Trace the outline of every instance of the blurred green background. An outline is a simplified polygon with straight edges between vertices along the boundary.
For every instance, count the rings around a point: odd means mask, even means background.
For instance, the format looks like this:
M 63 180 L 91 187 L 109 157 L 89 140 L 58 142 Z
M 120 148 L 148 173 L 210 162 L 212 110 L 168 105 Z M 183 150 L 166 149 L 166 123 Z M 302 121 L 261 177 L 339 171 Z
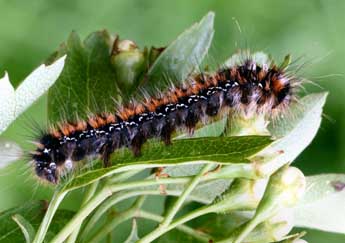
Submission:
M 280 1 L 274 0 L 255 1 L 245 0 L 240 1 L 190 0 L 165 1 L 161 0 L 132 1 L 124 0 L 73 0 L 69 1 L 61 0 L 50 1 L 40 0 L 23 1 L 17 0 L 0 0 L 0 77 L 7 70 L 11 80 L 15 86 L 27 75 L 53 52 L 72 30 L 76 30 L 83 38 L 92 31 L 103 29 L 119 34 L 121 38 L 134 40 L 140 47 L 149 46 L 165 46 L 185 29 L 211 10 L 216 13 L 215 26 L 215 37 L 210 53 L 212 64 L 221 63 L 238 48 L 249 48 L 270 53 L 276 58 L 281 60 L 285 54 L 290 53 L 296 58 L 301 57 L 306 64 L 302 71 L 303 76 L 313 81 L 322 87 L 307 85 L 307 92 L 326 90 L 330 93 L 325 109 L 325 116 L 317 137 L 311 145 L 298 159 L 295 163 L 306 175 L 329 172 L 345 173 L 345 153 L 343 149 L 345 141 L 345 122 L 344 118 L 345 106 L 343 102 L 345 95 L 344 68 L 345 60 L 345 1 L 339 0 Z M 50 199 L 51 189 L 41 185 L 31 178 L 29 169 L 22 161 L 0 170 L 0 211 L 20 204 L 31 199 Z M 31 134 L 24 125 L 30 116 L 44 125 L 46 117 L 44 106 L 45 98 L 43 97 L 6 131 L 3 137 L 25 145 L 25 134 Z M 311 243 L 338 242 L 345 242 L 345 236 L 315 231 L 310 231 L 305 238 Z M 77 193 L 69 197 L 64 207 L 73 208 L 79 195 Z

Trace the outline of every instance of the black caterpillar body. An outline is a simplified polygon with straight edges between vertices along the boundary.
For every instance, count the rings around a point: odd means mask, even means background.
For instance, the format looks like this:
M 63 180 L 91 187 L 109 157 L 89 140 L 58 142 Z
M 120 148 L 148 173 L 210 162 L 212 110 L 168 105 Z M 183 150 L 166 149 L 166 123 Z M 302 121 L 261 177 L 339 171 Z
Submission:
M 264 113 L 270 115 L 275 111 L 283 109 L 294 99 L 295 93 L 294 88 L 298 82 L 296 78 L 286 74 L 284 68 L 280 68 L 273 64 L 259 64 L 248 58 L 242 64 L 220 70 L 212 74 L 202 73 L 190 78 L 187 84 L 182 87 L 177 87 L 154 97 L 150 97 L 141 103 L 124 106 L 112 114 L 106 113 L 92 116 L 86 121 L 78 121 L 74 123 L 64 122 L 56 129 L 52 129 L 40 138 L 36 150 L 32 156 L 35 166 L 35 173 L 43 179 L 52 183 L 57 183 L 62 170 L 71 169 L 74 163 L 89 157 L 101 156 L 105 166 L 109 166 L 109 156 L 116 150 L 122 147 L 129 147 L 135 155 L 139 156 L 143 144 L 150 138 L 161 138 L 166 144 L 170 144 L 172 132 L 180 128 L 186 128 L 191 132 L 198 122 L 217 115 L 225 110 L 230 111 L 230 114 L 237 113 Z

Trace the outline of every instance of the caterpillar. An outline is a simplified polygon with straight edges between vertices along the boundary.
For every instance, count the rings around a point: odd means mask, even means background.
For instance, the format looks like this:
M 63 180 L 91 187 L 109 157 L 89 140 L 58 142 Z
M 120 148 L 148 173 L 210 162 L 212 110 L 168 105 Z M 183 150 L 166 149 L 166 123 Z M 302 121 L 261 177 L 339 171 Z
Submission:
M 184 128 L 192 133 L 197 124 L 222 113 L 226 110 L 232 114 L 238 113 L 249 114 L 261 113 L 269 115 L 285 109 L 296 97 L 295 89 L 301 81 L 287 72 L 285 66 L 278 66 L 273 63 L 259 63 L 249 56 L 239 63 L 227 67 L 223 67 L 213 73 L 200 72 L 191 76 L 180 87 L 172 87 L 166 91 L 151 97 L 147 97 L 141 102 L 135 102 L 122 106 L 112 113 L 103 113 L 90 116 L 85 120 L 74 122 L 63 122 L 56 127 L 51 129 L 41 136 L 36 144 L 37 148 L 32 154 L 36 174 L 42 179 L 54 184 L 58 183 L 61 171 L 72 168 L 75 163 L 89 157 L 97 157 L 102 159 L 104 166 L 110 166 L 109 156 L 115 151 L 123 147 L 129 147 L 136 157 L 140 155 L 142 146 L 148 139 L 159 138 L 168 146 L 171 142 L 172 133 L 179 129 Z

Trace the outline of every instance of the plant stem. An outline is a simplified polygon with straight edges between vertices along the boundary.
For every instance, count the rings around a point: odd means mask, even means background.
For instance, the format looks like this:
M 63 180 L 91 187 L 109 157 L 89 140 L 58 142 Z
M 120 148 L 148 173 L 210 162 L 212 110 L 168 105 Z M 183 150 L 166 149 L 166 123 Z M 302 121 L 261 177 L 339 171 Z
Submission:
M 218 203 L 211 205 L 206 205 L 188 213 L 173 221 L 171 223 L 168 227 L 164 228 L 160 233 L 161 235 L 187 222 L 196 218 L 210 213 L 214 213 L 221 212 L 225 208 L 229 211 L 238 209 L 238 205 L 234 204 L 232 208 L 228 206 L 224 206 L 223 204 L 216 204 Z
M 101 231 L 100 231 L 89 240 L 86 242 L 98 242 L 117 227 L 117 226 L 125 221 L 126 221 L 133 217 L 140 218 L 142 218 L 152 220 L 158 222 L 162 222 L 164 218 L 162 216 L 151 213 L 143 210 L 139 210 L 138 204 L 136 204 L 136 206 L 116 215 L 116 218 L 109 222 L 104 226 L 103 226 Z M 197 231 L 194 229 L 188 226 L 184 225 L 179 225 L 175 227 L 185 233 L 190 235 L 199 240 L 202 242 L 209 242 L 209 241 L 212 237 L 204 233 Z
M 136 188 L 141 187 L 157 185 L 166 184 L 182 184 L 187 183 L 190 179 L 190 177 L 185 176 L 187 177 L 166 178 L 152 179 L 135 181 L 127 182 L 116 184 L 108 185 L 111 190 L 111 191 L 115 192 L 123 190 L 127 190 Z
M 104 186 L 101 191 L 97 194 L 84 206 L 81 209 L 65 226 L 51 241 L 51 243 L 57 243 L 64 242 L 66 238 L 70 235 L 77 226 L 82 223 L 82 222 L 96 207 L 108 197 L 112 194 L 112 192 L 109 188 L 108 186 Z
M 90 200 L 95 193 L 98 186 L 99 181 L 97 181 L 95 182 L 89 186 L 84 196 L 83 200 L 81 204 L 82 207 Z M 72 243 L 76 242 L 82 224 L 79 224 L 75 230 L 73 232 L 68 238 L 66 242 L 67 243 Z
M 143 169 L 139 169 L 137 170 L 132 170 L 118 174 L 115 174 L 117 175 L 111 177 L 106 181 L 110 184 L 116 183 L 120 181 L 123 181 L 141 172 L 142 170 L 143 172 Z
M 152 232 L 148 234 L 138 241 L 138 243 L 148 243 L 152 241 L 161 235 L 163 231 L 167 229 L 167 228 L 178 211 L 188 196 L 201 180 L 201 179 L 204 175 L 212 166 L 212 164 L 206 164 L 199 172 L 198 174 L 193 177 L 181 195 L 170 209 L 167 214 L 162 223 L 154 230 Z
M 195 176 L 193 178 L 189 184 L 187 185 L 185 189 L 181 195 L 174 204 L 165 217 L 161 225 L 161 227 L 165 227 L 170 224 L 172 220 L 187 198 L 201 180 L 205 173 L 207 173 L 212 166 L 211 164 L 206 164 L 203 169 L 201 169 L 199 173 Z
M 134 171 L 123 172 L 125 173 L 118 174 L 108 179 L 107 178 L 107 183 L 114 183 L 125 180 L 139 173 L 144 170 L 132 170 Z M 91 220 L 89 220 L 84 228 L 82 230 L 81 235 L 84 239 L 83 235 L 86 235 L 82 233 L 84 232 L 90 232 L 93 225 L 99 218 L 98 217 L 96 221 L 95 219 L 92 223 L 92 217 Z M 102 212 L 102 213 L 103 214 L 105 211 Z
M 155 231 L 153 231 L 149 234 L 137 242 L 143 243 L 141 242 L 151 242 L 165 233 L 175 228 L 177 228 L 182 229 L 179 227 L 183 227 L 183 224 L 191 220 L 209 213 L 214 213 L 218 211 L 220 207 L 217 205 L 206 205 L 187 214 L 183 216 L 182 216 L 176 220 L 172 221 L 173 222 L 166 227 L 162 228 L 149 238 L 146 238 L 147 236 L 152 234 Z M 207 241 L 204 237 L 203 241 L 209 242 L 210 238 L 212 237 L 208 236 Z M 197 238 L 194 234 L 193 236 Z M 194 233 L 195 235 L 195 230 Z M 141 241 L 144 240 L 146 241 Z
M 186 177 L 165 178 L 136 181 L 127 182 L 116 184 L 108 185 L 107 183 L 102 190 L 97 194 L 83 207 L 80 210 L 70 221 L 54 238 L 51 242 L 54 243 L 58 243 L 63 242 L 84 219 L 107 198 L 114 193 L 123 190 L 127 190 L 140 187 L 156 185 L 167 184 L 184 184 L 190 182 L 192 185 L 194 180 L 190 181 L 190 177 L 184 176 Z M 199 178 L 194 182 L 197 182 L 194 186 L 199 182 L 204 181 L 222 178 L 232 178 L 244 176 L 245 177 L 256 177 L 253 166 L 250 164 L 236 164 L 227 166 L 219 172 L 210 172 L 205 176 L 196 176 Z M 41 235 L 41 241 L 34 241 L 34 243 L 41 243 L 43 240 L 49 224 L 51 220 L 51 218 L 47 225 L 44 225 L 46 231 L 39 231 Z M 178 199 L 179 206 L 174 209 L 176 215 L 176 209 L 182 205 L 183 201 Z M 212 167 L 213 163 L 205 164 L 205 167 L 210 168 Z M 187 197 L 190 192 L 191 191 L 187 191 L 183 198 L 184 201 L 186 196 Z M 56 207 L 55 210 L 51 216 L 52 217 L 56 210 Z M 68 193 L 66 191 L 62 193 Z
M 123 222 L 124 222 L 133 217 L 134 213 L 137 209 L 133 208 L 131 208 L 129 209 L 124 211 L 117 214 L 115 218 L 109 221 L 111 223 L 108 223 L 99 231 L 88 240 L 84 242 L 101 242 L 102 239 L 110 232 L 116 227 Z
M 69 192 L 75 189 L 72 189 L 63 191 L 63 186 L 61 191 L 56 190 L 52 199 L 49 204 L 48 208 L 43 219 L 39 228 L 32 243 L 42 243 L 48 230 L 49 226 L 56 211 L 61 202 L 67 194 Z M 112 180 L 115 181 L 119 179 L 126 179 L 130 177 L 134 174 L 139 172 L 139 170 L 135 170 L 137 171 L 129 171 L 113 177 Z
M 188 226 L 184 225 L 178 225 L 176 228 L 185 233 L 190 235 L 199 240 L 203 242 L 209 242 L 209 241 L 212 237 L 207 234 L 204 233 L 196 230 Z M 162 216 L 154 214 L 153 213 L 142 210 L 140 210 L 135 216 L 140 218 L 149 219 L 158 222 L 162 222 L 164 218 Z
M 140 187 L 141 186 L 156 185 L 163 184 L 160 180 L 137 181 L 125 183 L 112 185 L 105 185 L 101 191 L 96 195 L 83 207 L 81 209 L 69 222 L 54 238 L 51 242 L 63 242 L 81 222 L 99 205 L 107 198 L 115 192 L 122 190 Z M 182 180 L 178 179 L 168 178 L 164 178 L 164 182 L 169 183 L 180 183 L 181 181 L 185 182 L 187 178 L 181 178 Z
M 99 242 L 109 233 L 118 225 L 127 220 L 133 217 L 138 210 L 140 209 L 146 198 L 145 196 L 140 196 L 136 201 L 133 206 L 132 205 L 129 209 L 119 213 L 113 219 L 107 223 L 97 232 L 91 237 L 92 238 L 86 241 L 88 242 Z
M 160 191 L 156 189 L 152 189 L 154 190 L 147 190 L 129 191 L 125 193 L 117 193 L 113 195 L 100 205 L 87 223 L 83 231 L 84 232 L 90 232 L 96 223 L 102 216 L 102 215 L 114 205 L 122 201 L 135 196 L 144 195 L 162 195 Z M 166 195 L 175 196 L 180 196 L 181 192 L 178 190 L 168 190 L 170 189 L 166 190 Z M 190 196 L 189 199 L 196 201 L 200 203 L 209 203 L 211 202 L 207 201 L 201 199 L 197 197 Z
M 98 207 L 96 211 L 92 216 L 90 220 L 87 223 L 83 231 L 84 232 L 91 232 L 92 228 L 94 227 L 96 222 L 101 218 L 104 213 L 114 205 L 122 201 L 131 197 L 142 195 L 146 194 L 145 191 L 132 191 L 122 195 L 115 194 L 110 198 Z M 82 235 L 82 239 L 86 239 L 86 234 Z M 113 200 L 108 200 L 111 199 Z
M 114 194 L 101 205 L 93 215 L 87 224 L 83 231 L 89 232 L 101 216 L 110 208 L 117 203 L 128 198 L 139 195 L 157 195 L 162 194 L 156 190 L 141 190 L 139 191 L 131 191 L 125 194 Z M 226 179 L 238 177 L 244 177 L 255 178 L 256 176 L 253 170 L 253 165 L 249 164 L 235 164 L 237 165 L 224 166 L 221 171 L 213 172 L 209 172 L 207 176 L 201 178 L 201 181 L 206 181 L 218 179 Z M 113 185 L 118 188 L 112 188 L 118 190 L 125 188 L 130 189 L 134 188 L 136 189 L 140 186 L 151 186 L 165 184 L 182 184 L 186 183 L 191 179 L 188 177 L 160 178 L 159 180 L 155 179 L 150 179 L 150 177 L 144 181 L 135 181 L 131 183 L 126 183 Z M 181 194 L 180 193 L 170 190 L 170 194 L 168 190 L 168 195 L 176 196 Z M 207 201 L 199 200 L 196 198 L 191 197 L 192 200 L 197 201 L 201 203 L 210 203 Z
M 166 231 L 168 231 L 174 228 L 191 220 L 206 214 L 212 213 L 217 211 L 215 205 L 206 205 L 187 214 L 174 221 L 167 227 Z
M 56 191 L 51 201 L 50 202 L 47 210 L 39 228 L 33 241 L 33 243 L 41 243 L 43 242 L 49 226 L 56 211 L 61 202 L 68 192 L 69 191 L 65 191 L 59 192 L 61 191 Z

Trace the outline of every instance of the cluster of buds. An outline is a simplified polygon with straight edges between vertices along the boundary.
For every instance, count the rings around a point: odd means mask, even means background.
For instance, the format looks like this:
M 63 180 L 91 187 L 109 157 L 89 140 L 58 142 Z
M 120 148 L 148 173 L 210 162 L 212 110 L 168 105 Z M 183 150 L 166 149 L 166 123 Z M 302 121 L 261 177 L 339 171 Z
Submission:
M 224 243 L 227 242 L 236 243 L 245 242 L 249 243 L 270 242 L 277 242 L 285 238 L 294 225 L 293 220 L 293 215 L 289 209 L 295 205 L 300 200 L 304 193 L 306 184 L 305 178 L 302 172 L 295 167 L 290 167 L 286 165 L 270 176 L 269 180 L 265 179 L 249 180 L 251 179 L 235 179 L 228 191 L 224 193 L 221 199 L 216 200 L 212 206 L 213 212 L 226 213 L 237 211 L 252 210 L 254 214 L 250 218 L 232 232 L 230 236 L 220 242 Z M 283 242 L 300 242 L 296 239 L 287 239 Z

